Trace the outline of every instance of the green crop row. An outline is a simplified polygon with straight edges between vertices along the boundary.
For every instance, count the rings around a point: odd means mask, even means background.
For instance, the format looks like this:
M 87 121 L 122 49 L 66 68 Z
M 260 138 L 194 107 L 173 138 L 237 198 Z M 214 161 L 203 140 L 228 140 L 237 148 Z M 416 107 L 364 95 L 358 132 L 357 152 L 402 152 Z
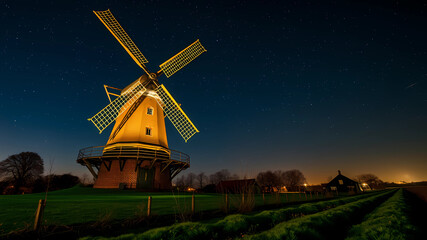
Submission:
M 347 240 L 364 239 L 403 239 L 401 240 L 411 239 L 416 230 L 414 226 L 411 224 L 407 214 L 410 206 L 406 203 L 402 188 L 396 194 L 382 204 L 371 213 L 367 215 L 362 223 L 354 226 L 350 229 Z
M 343 205 L 332 209 L 284 222 L 281 223 L 269 230 L 253 235 L 244 236 L 245 239 L 325 239 L 330 236 L 345 233 L 346 226 L 351 225 L 354 220 L 362 217 L 390 196 L 391 192 L 387 192 L 373 196 Z
M 371 196 L 384 195 L 376 193 L 371 193 L 349 197 L 310 203 L 301 204 L 297 206 L 289 207 L 276 210 L 268 210 L 252 215 L 234 214 L 226 217 L 214 223 L 191 222 L 179 223 L 169 226 L 153 229 L 140 234 L 125 234 L 113 239 L 199 239 L 203 238 L 214 239 L 219 239 L 242 236 L 242 233 L 249 232 L 259 232 L 268 229 L 281 222 L 291 219 L 315 213 L 360 200 Z M 93 239 L 105 239 L 102 237 L 96 237 Z

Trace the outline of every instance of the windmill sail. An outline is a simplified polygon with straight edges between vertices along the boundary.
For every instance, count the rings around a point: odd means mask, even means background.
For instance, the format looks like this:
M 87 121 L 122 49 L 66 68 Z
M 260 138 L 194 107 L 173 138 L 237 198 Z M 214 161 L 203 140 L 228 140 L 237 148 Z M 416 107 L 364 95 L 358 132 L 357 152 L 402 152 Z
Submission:
M 165 74 L 168 78 L 181 69 L 200 55 L 204 52 L 206 52 L 206 50 L 201 44 L 199 40 L 196 40 L 196 41 L 186 48 L 168 60 L 162 64 L 160 66 L 161 69 Z
M 156 98 L 159 104 L 162 108 L 166 115 L 178 131 L 183 138 L 184 138 L 185 142 L 195 134 L 199 132 L 198 130 L 184 112 L 167 90 L 162 83 L 156 90 L 157 93 L 161 99 L 161 101 Z
M 138 81 L 130 87 L 118 97 L 108 105 L 95 115 L 87 120 L 91 121 L 97 127 L 100 133 L 112 123 L 121 114 L 133 104 L 147 89 Z
M 142 68 L 146 71 L 144 63 L 148 63 L 148 61 L 121 26 L 110 11 L 109 9 L 105 11 L 93 11 L 101 21 L 113 35 L 125 49 L 135 62 Z

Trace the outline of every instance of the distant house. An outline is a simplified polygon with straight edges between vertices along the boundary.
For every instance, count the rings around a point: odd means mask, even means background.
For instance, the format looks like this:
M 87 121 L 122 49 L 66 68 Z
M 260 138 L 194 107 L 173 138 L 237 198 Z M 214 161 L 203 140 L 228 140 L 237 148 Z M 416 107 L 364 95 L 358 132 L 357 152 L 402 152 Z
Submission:
M 357 192 L 361 192 L 363 191 L 359 183 L 343 175 L 342 175 L 340 170 L 338 170 L 338 175 L 333 179 L 326 185 L 326 189 L 327 191 L 340 192 L 351 192 L 349 191 Z
M 27 194 L 32 193 L 32 189 L 28 187 L 20 187 L 18 188 L 20 189 L 16 190 L 14 185 L 10 184 L 11 185 L 6 186 L 0 194 L 6 195 L 15 194 Z
M 236 193 L 251 192 L 255 193 L 260 192 L 260 188 L 256 182 L 255 179 L 243 179 L 241 180 L 232 180 L 220 181 L 216 186 L 216 191 L 220 193 Z

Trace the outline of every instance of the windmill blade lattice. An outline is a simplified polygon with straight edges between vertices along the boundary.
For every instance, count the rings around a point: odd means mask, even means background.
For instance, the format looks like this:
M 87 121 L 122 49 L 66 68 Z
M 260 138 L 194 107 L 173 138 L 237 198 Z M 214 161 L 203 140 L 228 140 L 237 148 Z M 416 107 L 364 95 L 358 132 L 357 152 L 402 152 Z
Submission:
M 162 64 L 160 66 L 161 69 L 165 74 L 168 78 L 181 69 L 200 55 L 204 52 L 206 52 L 206 50 L 201 44 L 199 40 L 196 40 L 196 41 L 186 48 L 168 60 Z
M 97 127 L 100 133 L 112 123 L 116 120 L 116 118 L 120 115 L 136 101 L 147 89 L 138 81 L 108 105 L 95 115 L 87 120 L 91 121 Z
M 161 101 L 156 98 L 157 101 L 164 111 L 166 115 L 178 131 L 185 141 L 185 142 L 195 134 L 199 132 L 198 130 L 184 112 L 167 90 L 162 83 L 156 90 L 157 94 L 161 99 Z
M 101 21 L 119 42 L 125 49 L 135 62 L 142 68 L 146 71 L 144 63 L 148 63 L 148 61 L 125 31 L 118 22 L 110 11 L 110 10 L 104 11 L 93 11 Z

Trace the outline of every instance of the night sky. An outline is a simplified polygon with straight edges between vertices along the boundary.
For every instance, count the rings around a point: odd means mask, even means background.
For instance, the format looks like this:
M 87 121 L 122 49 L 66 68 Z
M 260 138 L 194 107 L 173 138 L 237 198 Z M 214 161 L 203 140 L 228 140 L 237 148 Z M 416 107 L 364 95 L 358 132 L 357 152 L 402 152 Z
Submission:
M 424 4 L 400 3 L 396 1 L 315 1 L 39 1 L 6 1 L 0 2 L 0 160 L 23 151 L 38 152 L 47 164 L 52 160 L 55 173 L 90 174 L 86 168 L 76 163 L 77 152 L 84 147 L 106 145 L 112 125 L 101 134 L 88 119 L 109 103 L 102 84 L 122 88 L 138 78 L 143 72 L 91 11 L 110 9 L 150 63 L 146 66 L 152 71 L 158 71 L 159 65 L 199 38 L 207 51 L 171 78 L 161 77 L 159 81 L 165 85 L 200 131 L 186 144 L 171 123 L 166 119 L 169 147 L 191 155 L 191 168 L 183 173 L 204 171 L 209 174 L 224 168 L 243 176 L 254 177 L 259 171 L 300 169 L 310 184 L 325 182 L 339 170 L 349 178 L 364 173 L 373 173 L 385 181 L 427 181 L 427 8 Z

